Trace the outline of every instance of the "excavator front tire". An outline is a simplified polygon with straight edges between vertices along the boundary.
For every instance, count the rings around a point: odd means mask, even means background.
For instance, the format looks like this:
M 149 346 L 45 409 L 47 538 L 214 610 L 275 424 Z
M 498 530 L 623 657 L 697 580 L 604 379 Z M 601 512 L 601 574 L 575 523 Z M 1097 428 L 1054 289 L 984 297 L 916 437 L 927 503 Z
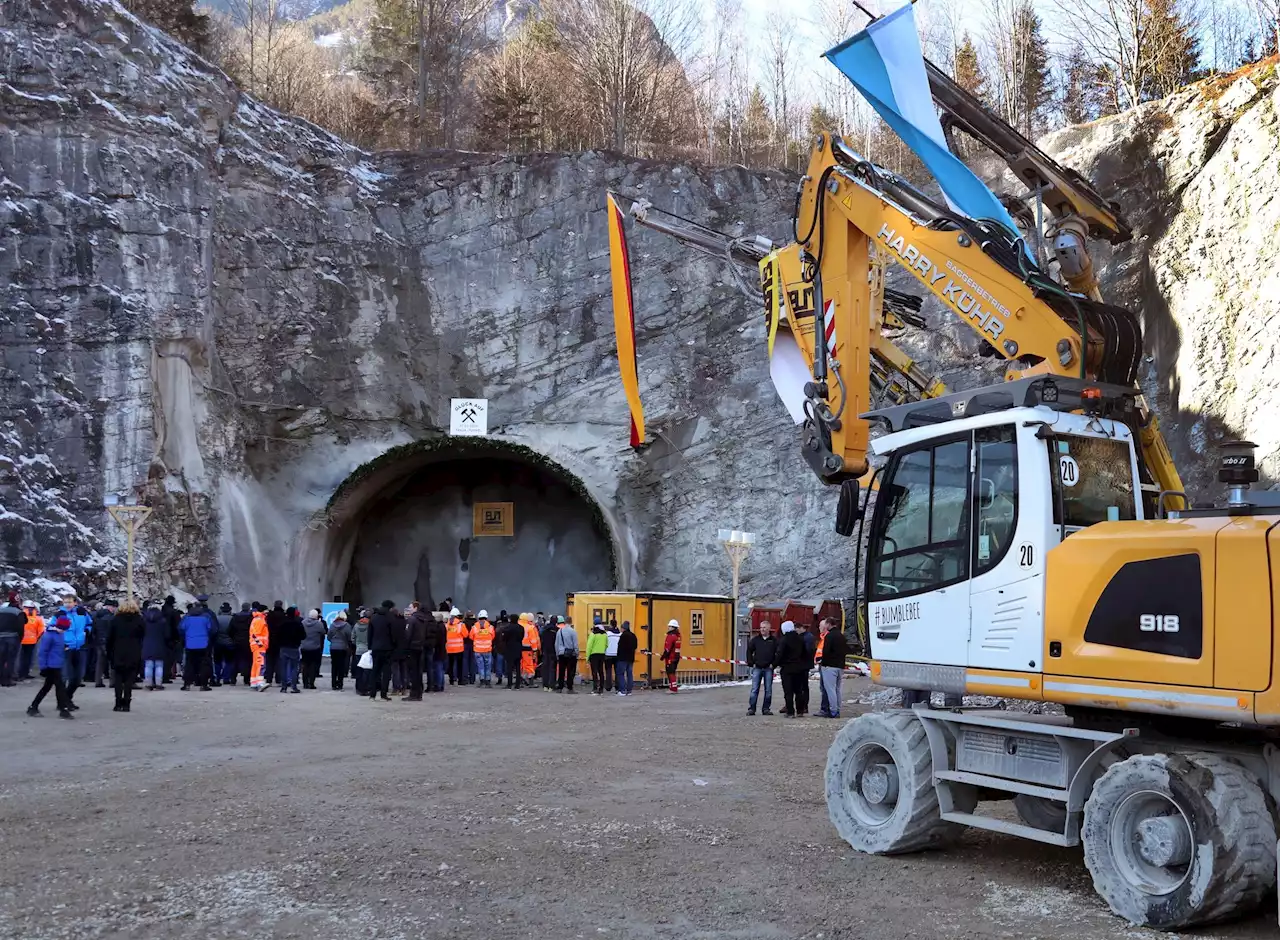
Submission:
M 938 798 L 932 782 L 932 759 L 923 723 L 909 712 L 865 714 L 848 722 L 839 732 L 828 751 L 825 786 L 829 816 L 840 836 L 858 851 L 873 854 L 898 854 L 947 845 L 957 837 L 962 828 L 940 819 Z
M 1259 783 L 1242 767 L 1219 755 L 1204 753 L 1137 755 L 1111 765 L 1095 784 L 1085 807 L 1083 834 L 1084 857 L 1096 889 L 1116 914 L 1137 925 L 1167 930 L 1217 922 L 1247 913 L 1256 907 L 1276 883 L 1276 828 Z

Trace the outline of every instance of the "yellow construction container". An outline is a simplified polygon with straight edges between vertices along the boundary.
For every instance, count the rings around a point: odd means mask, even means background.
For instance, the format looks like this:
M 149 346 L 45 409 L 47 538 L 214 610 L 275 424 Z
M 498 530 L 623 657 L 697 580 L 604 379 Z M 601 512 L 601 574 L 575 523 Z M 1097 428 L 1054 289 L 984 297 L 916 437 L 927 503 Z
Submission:
M 700 595 L 651 592 L 569 593 L 566 599 L 566 613 L 578 631 L 582 652 L 578 672 L 589 677 L 590 671 L 585 656 L 586 640 L 595 619 L 600 618 L 604 623 L 629 621 L 640 642 L 634 669 L 636 682 L 665 682 L 664 664 L 660 659 L 669 621 L 673 618 L 680 623 L 682 638 L 682 657 L 677 674 L 708 681 L 734 678 L 734 666 L 728 662 L 696 662 L 693 658 L 731 660 L 734 654 L 733 603 L 731 598 L 718 595 Z

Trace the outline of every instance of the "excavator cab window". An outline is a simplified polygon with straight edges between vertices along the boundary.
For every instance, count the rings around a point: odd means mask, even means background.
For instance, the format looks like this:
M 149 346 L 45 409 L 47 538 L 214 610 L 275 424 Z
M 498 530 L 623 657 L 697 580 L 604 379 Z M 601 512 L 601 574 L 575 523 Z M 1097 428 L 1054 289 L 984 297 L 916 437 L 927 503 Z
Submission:
M 975 539 L 974 577 L 996 566 L 1007 553 L 1016 526 L 1018 502 L 1017 448 L 1014 427 L 1009 425 L 978 429 L 975 433 L 977 493 L 975 511 Z
M 969 435 L 931 444 L 895 453 L 880 489 L 880 501 L 870 542 L 870 597 L 872 601 L 933 590 L 965 579 L 968 575 L 969 547 Z
M 1129 443 L 1123 440 L 1070 435 L 1057 435 L 1047 439 L 1051 473 L 1054 524 L 1069 532 L 1104 521 L 1135 520 L 1135 492 Z

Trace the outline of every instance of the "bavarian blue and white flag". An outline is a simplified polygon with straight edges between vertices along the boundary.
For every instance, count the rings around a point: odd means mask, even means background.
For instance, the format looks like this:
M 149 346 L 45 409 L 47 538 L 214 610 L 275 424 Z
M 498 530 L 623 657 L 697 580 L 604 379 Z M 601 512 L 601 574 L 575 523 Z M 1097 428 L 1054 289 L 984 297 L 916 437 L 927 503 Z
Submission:
M 849 79 L 885 121 L 919 157 L 938 182 L 951 208 L 973 219 L 992 219 L 1006 226 L 1016 238 L 1020 232 L 1007 211 L 982 181 L 959 159 L 949 151 L 933 102 L 912 7 L 911 3 L 871 23 L 866 28 L 823 54 Z

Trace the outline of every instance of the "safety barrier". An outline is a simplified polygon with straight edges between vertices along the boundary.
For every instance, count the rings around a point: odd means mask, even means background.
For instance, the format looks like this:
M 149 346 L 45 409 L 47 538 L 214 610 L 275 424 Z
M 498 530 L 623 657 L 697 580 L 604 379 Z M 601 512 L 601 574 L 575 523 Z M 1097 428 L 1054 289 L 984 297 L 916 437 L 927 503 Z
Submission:
M 705 657 L 686 656 L 682 654 L 679 662 L 705 662 L 746 666 L 750 665 L 744 660 L 711 658 Z M 869 666 L 864 662 L 858 661 L 850 665 L 846 661 L 845 675 L 870 676 Z M 648 654 L 651 650 L 640 650 L 637 652 Z M 720 677 L 719 681 L 723 681 L 723 674 L 714 673 Z M 686 673 L 680 670 L 679 674 L 682 678 Z

